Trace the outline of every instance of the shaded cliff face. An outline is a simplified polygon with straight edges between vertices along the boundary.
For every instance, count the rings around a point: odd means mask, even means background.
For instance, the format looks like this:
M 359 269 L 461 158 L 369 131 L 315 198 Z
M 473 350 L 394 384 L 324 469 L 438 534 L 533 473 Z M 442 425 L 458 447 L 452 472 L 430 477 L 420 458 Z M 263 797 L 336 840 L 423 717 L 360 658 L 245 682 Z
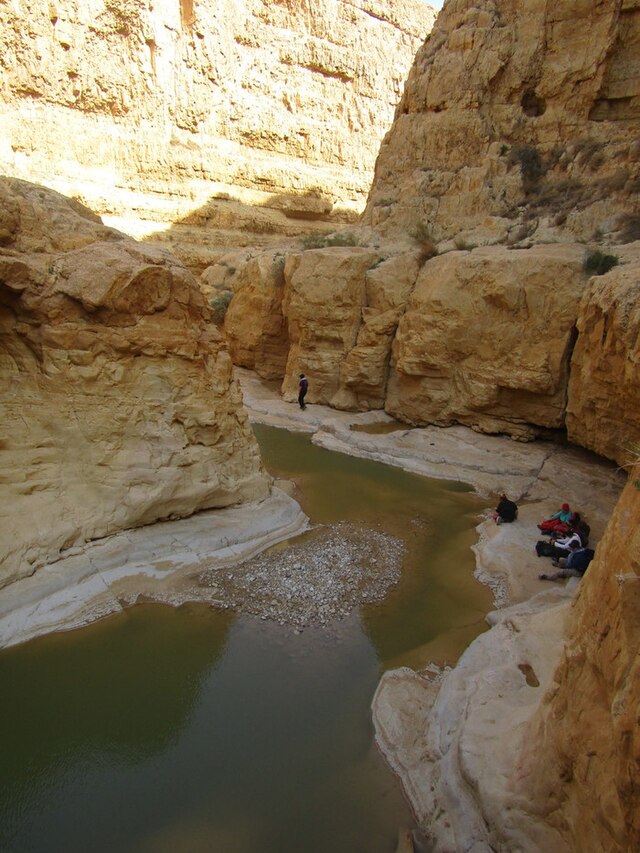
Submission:
M 424 223 L 438 240 L 463 235 L 479 242 L 517 242 L 529 237 L 548 239 L 551 234 L 591 239 L 609 236 L 626 240 L 640 237 L 640 220 L 636 203 L 640 182 L 640 143 L 636 137 L 640 113 L 640 72 L 636 58 L 640 49 L 640 4 L 638 0 L 531 2 L 449 0 L 414 63 L 392 126 L 381 147 L 364 221 L 398 236 Z
M 519 792 L 530 798 L 537 815 L 561 832 L 573 850 L 637 850 L 640 846 L 640 786 L 637 775 L 640 762 L 640 721 L 638 699 L 640 692 L 640 620 L 640 490 L 634 483 L 640 475 L 638 466 L 625 489 L 580 588 L 570 621 L 563 658 L 538 712 L 529 727 L 519 769 Z
M 413 55 L 431 26 L 435 12 L 420 0 L 393 3 L 383 0 L 300 2 L 253 0 L 158 0 L 152 4 L 136 0 L 45 3 L 41 0 L 21 0 L 1 6 L 0 27 L 3 69 L 0 103 L 3 137 L 0 143 L 0 170 L 15 176 L 35 180 L 81 199 L 97 212 L 118 217 L 118 225 L 136 236 L 185 217 L 208 204 L 211 198 L 265 206 L 304 218 L 351 217 L 362 209 L 380 139 L 389 126 Z M 278 219 L 269 225 L 277 231 Z
M 0 405 L 1 411 L 0 586 L 29 573 L 64 549 L 124 528 L 267 496 L 270 486 L 232 374 L 231 359 L 213 325 L 194 277 L 168 253 L 145 248 L 104 225 L 88 209 L 47 189 L 5 178 L 0 183 Z

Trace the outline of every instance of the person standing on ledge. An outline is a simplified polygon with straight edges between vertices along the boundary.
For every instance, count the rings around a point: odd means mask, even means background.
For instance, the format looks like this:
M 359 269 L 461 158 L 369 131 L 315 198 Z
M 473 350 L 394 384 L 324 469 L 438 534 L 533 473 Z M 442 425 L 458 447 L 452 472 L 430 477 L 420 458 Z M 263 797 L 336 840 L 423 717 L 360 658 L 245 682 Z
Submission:
M 304 401 L 308 388 L 308 381 L 303 372 L 299 377 L 300 378 L 299 385 L 299 392 L 298 399 L 299 405 L 302 410 L 306 409 L 306 405 Z

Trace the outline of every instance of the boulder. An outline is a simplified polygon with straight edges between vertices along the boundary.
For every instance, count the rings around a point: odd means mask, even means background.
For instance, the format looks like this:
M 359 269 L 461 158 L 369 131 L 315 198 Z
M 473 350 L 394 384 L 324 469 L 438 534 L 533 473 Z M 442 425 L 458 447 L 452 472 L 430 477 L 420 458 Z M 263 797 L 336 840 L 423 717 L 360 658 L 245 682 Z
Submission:
M 5 234 L 0 247 L 0 526 L 1 560 L 0 586 L 26 575 L 72 546 L 127 528 L 266 496 L 270 489 L 232 372 L 231 360 L 192 275 L 168 253 L 147 248 L 101 225 L 92 213 L 52 191 L 20 181 L 4 179 L 0 182 Z
M 605 275 L 592 278 L 582 298 L 577 320 L 579 334 L 573 356 L 567 406 L 567 430 L 570 440 L 618 462 L 621 466 L 628 466 L 640 443 L 640 265 L 637 261 L 615 267 Z
M 547 245 L 520 252 L 497 247 L 450 253 L 431 259 L 423 267 L 403 315 L 394 342 L 386 411 L 398 419 L 421 425 L 462 423 L 484 432 L 504 432 L 519 438 L 530 438 L 543 429 L 562 429 L 567 385 L 579 301 L 587 280 L 582 269 L 585 249 L 578 245 Z

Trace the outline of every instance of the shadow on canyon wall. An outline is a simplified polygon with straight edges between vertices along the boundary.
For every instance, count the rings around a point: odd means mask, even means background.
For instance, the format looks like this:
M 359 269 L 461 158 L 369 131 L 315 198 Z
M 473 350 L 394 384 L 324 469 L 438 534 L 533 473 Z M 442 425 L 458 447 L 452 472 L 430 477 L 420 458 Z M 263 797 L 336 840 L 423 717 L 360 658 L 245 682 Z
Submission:
M 212 195 L 207 202 L 173 223 L 169 228 L 152 232 L 142 242 L 159 244 L 169 248 L 197 275 L 227 252 L 239 249 L 299 248 L 300 240 L 309 235 L 328 233 L 354 224 L 361 217 L 356 212 L 334 207 L 334 202 L 320 190 L 311 189 L 303 193 L 274 193 L 260 203 L 251 204 L 223 192 Z

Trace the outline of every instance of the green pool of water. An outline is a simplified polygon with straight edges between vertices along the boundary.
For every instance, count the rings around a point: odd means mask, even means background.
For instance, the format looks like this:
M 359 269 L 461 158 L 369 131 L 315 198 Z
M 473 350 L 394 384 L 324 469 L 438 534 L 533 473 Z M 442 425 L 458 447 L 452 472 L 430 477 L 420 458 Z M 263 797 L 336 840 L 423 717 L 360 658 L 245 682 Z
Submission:
M 392 853 L 399 828 L 413 823 L 397 782 L 380 758 L 373 744 L 369 705 L 383 670 L 402 664 L 418 666 L 431 659 L 452 662 L 484 626 L 483 615 L 490 607 L 490 594 L 473 579 L 472 531 L 481 502 L 461 485 L 425 480 L 387 467 L 314 448 L 306 437 L 262 427 L 255 429 L 269 470 L 296 479 L 304 508 L 314 523 L 353 520 L 403 537 L 408 544 L 400 582 L 382 602 L 364 607 L 344 621 L 296 634 L 286 626 L 197 606 L 181 607 L 140 606 L 79 631 L 52 635 L 0 653 L 2 724 L 0 731 L 0 849 L 4 851 L 149 851 L 237 853 Z

